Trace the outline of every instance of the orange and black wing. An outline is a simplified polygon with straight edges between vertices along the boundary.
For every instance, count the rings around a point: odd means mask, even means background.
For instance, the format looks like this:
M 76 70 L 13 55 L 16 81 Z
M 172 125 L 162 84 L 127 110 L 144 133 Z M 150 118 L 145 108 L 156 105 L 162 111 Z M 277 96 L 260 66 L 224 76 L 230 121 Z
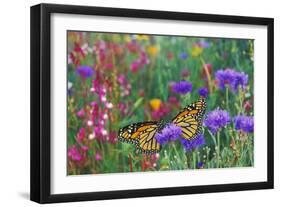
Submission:
M 191 140 L 201 133 L 202 129 L 202 119 L 205 112 L 206 104 L 205 99 L 201 97 L 198 101 L 191 104 L 186 107 L 179 113 L 176 116 L 171 122 L 177 126 L 181 127 L 182 133 L 182 137 L 188 140 Z
M 161 148 L 161 145 L 156 141 L 155 136 L 159 128 L 159 123 L 155 121 L 151 121 L 149 122 L 135 123 L 124 127 L 119 130 L 118 139 L 120 141 L 135 144 L 138 150 L 144 153 L 150 154 L 159 152 Z

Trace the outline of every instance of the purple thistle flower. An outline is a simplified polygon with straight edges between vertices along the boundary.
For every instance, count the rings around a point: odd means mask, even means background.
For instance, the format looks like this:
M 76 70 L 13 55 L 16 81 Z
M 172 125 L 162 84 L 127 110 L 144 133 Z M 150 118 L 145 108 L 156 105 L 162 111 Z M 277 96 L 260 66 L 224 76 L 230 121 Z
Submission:
M 239 73 L 240 72 L 236 72 L 236 74 L 235 78 L 231 84 L 231 87 L 234 92 L 236 92 L 238 88 L 239 84 L 242 88 L 242 89 L 246 89 L 245 88 L 248 83 L 248 75 L 243 72 Z
M 161 144 L 164 144 L 170 141 L 174 141 L 179 137 L 180 137 L 182 133 L 181 128 L 173 124 L 169 124 L 165 126 L 164 129 L 161 130 L 161 132 L 156 134 L 155 137 L 157 141 Z
M 230 116 L 228 112 L 224 110 L 217 109 L 213 111 L 212 111 L 207 114 L 207 117 L 204 122 L 204 125 L 208 127 L 214 135 L 220 128 L 221 128 L 225 126 L 230 123 L 231 119 L 230 120 Z
M 200 47 L 205 48 L 206 48 L 210 47 L 210 43 L 206 41 L 202 40 L 201 40 L 197 43 Z
M 219 88 L 224 89 L 226 84 L 230 84 L 234 80 L 235 76 L 235 71 L 231 69 L 229 69 L 221 70 L 223 69 L 219 70 L 215 73 L 216 80 L 218 81 L 219 87 Z
M 76 70 L 79 75 L 83 78 L 87 78 L 91 77 L 94 73 L 93 69 L 89 66 L 78 66 Z
M 201 87 L 203 88 L 199 88 L 198 93 L 199 95 L 203 97 L 207 97 L 208 93 L 208 89 L 205 87 Z
M 204 167 L 204 163 L 202 162 L 198 162 L 197 165 L 198 168 L 203 168 Z
M 187 59 L 188 58 L 188 54 L 184 52 L 183 52 L 179 54 L 179 58 L 183 59 Z
M 191 83 L 187 81 L 179 81 L 181 82 L 174 83 L 172 86 L 172 88 L 173 92 L 183 95 L 192 91 L 192 83 Z
M 191 140 L 189 140 L 182 138 L 180 140 L 182 144 L 183 145 L 186 152 L 192 151 L 192 150 L 197 148 L 205 144 L 205 139 L 203 135 L 201 134 L 199 135 L 195 138 Z
M 236 130 L 241 130 L 247 133 L 252 133 L 254 130 L 254 120 L 252 116 L 239 115 L 235 117 L 234 116 L 233 120 L 235 127 Z
M 233 69 L 228 68 L 224 70 L 218 70 L 215 75 L 219 85 L 219 88 L 224 89 L 225 89 L 225 85 L 227 85 L 228 84 L 233 92 L 237 92 L 238 87 L 239 85 L 244 89 L 248 83 L 248 75 L 243 72 L 238 72 Z

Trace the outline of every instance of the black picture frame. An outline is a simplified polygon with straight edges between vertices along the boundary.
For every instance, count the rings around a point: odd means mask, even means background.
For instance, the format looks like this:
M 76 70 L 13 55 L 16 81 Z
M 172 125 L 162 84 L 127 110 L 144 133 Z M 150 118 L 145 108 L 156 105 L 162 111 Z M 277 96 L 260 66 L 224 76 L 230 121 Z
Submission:
M 233 191 L 251 190 L 260 189 L 272 189 L 274 186 L 274 150 L 273 144 L 274 128 L 274 88 L 273 54 L 274 34 L 274 20 L 269 18 L 221 15 L 159 11 L 96 7 L 47 4 L 40 4 L 31 7 L 31 34 L 30 38 L 31 46 L 31 130 L 31 154 L 30 195 L 30 199 L 35 202 L 44 203 L 80 201 L 140 197 L 203 193 Z M 267 125 L 268 129 L 267 136 L 267 181 L 263 182 L 255 182 L 232 184 L 206 185 L 202 186 L 160 188 L 98 192 L 91 192 L 68 194 L 51 194 L 50 177 L 51 164 L 50 159 L 50 155 L 51 145 L 50 141 L 51 119 L 51 76 L 50 63 L 51 53 L 50 37 L 51 27 L 50 16 L 54 13 L 59 13 L 123 17 L 143 18 L 169 20 L 193 21 L 196 22 L 242 24 L 267 26 L 267 47 L 267 71 L 268 75 L 267 94 L 267 111 L 268 115 L 267 120 Z

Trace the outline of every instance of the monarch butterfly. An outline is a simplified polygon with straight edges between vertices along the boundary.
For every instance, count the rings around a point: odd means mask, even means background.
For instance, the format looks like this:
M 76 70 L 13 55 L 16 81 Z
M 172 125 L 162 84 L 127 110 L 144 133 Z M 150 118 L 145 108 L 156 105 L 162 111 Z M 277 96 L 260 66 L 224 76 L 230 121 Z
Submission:
M 150 154 L 156 153 L 161 150 L 161 146 L 155 138 L 156 133 L 160 132 L 166 126 L 163 120 L 159 121 L 150 121 L 138 123 L 134 123 L 126 126 L 120 129 L 118 135 L 118 140 L 122 142 L 132 143 L 132 144 L 136 145 L 137 150 L 143 153 Z M 181 128 L 182 132 L 182 138 L 189 140 L 194 139 L 197 135 L 201 133 L 202 127 L 202 118 L 205 112 L 206 104 L 205 99 L 201 97 L 198 101 L 191 104 L 187 106 L 174 117 L 171 122 L 172 123 Z

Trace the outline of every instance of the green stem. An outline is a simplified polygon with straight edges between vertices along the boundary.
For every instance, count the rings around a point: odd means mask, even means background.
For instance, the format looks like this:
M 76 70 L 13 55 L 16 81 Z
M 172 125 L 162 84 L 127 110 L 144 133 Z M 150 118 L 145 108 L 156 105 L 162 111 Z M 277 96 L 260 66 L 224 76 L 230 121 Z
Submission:
M 172 143 L 173 151 L 174 149 L 177 159 L 181 159 L 180 158 L 180 156 L 176 147 L 175 143 Z M 175 160 L 177 161 L 179 160 Z
M 206 153 L 206 158 L 207 168 L 210 168 L 209 155 L 209 148 L 207 148 Z
M 253 166 L 254 166 L 253 151 L 254 153 L 253 144 L 253 139 L 251 135 L 249 138 L 249 147 L 250 161 L 250 165 Z
M 193 169 L 196 169 L 196 151 L 193 151 L 192 153 L 193 165 Z
M 217 142 L 215 137 L 209 129 L 208 132 L 210 135 L 213 141 L 215 146 L 217 145 Z
M 239 93 L 239 97 L 240 109 L 241 114 L 243 114 L 244 110 L 243 105 L 243 95 L 241 87 L 239 85 L 238 89 Z
M 229 88 L 227 85 L 226 90 L 226 107 L 229 112 Z
M 219 169 L 220 164 L 219 160 L 220 156 L 220 133 L 218 130 L 217 135 L 217 166 Z

